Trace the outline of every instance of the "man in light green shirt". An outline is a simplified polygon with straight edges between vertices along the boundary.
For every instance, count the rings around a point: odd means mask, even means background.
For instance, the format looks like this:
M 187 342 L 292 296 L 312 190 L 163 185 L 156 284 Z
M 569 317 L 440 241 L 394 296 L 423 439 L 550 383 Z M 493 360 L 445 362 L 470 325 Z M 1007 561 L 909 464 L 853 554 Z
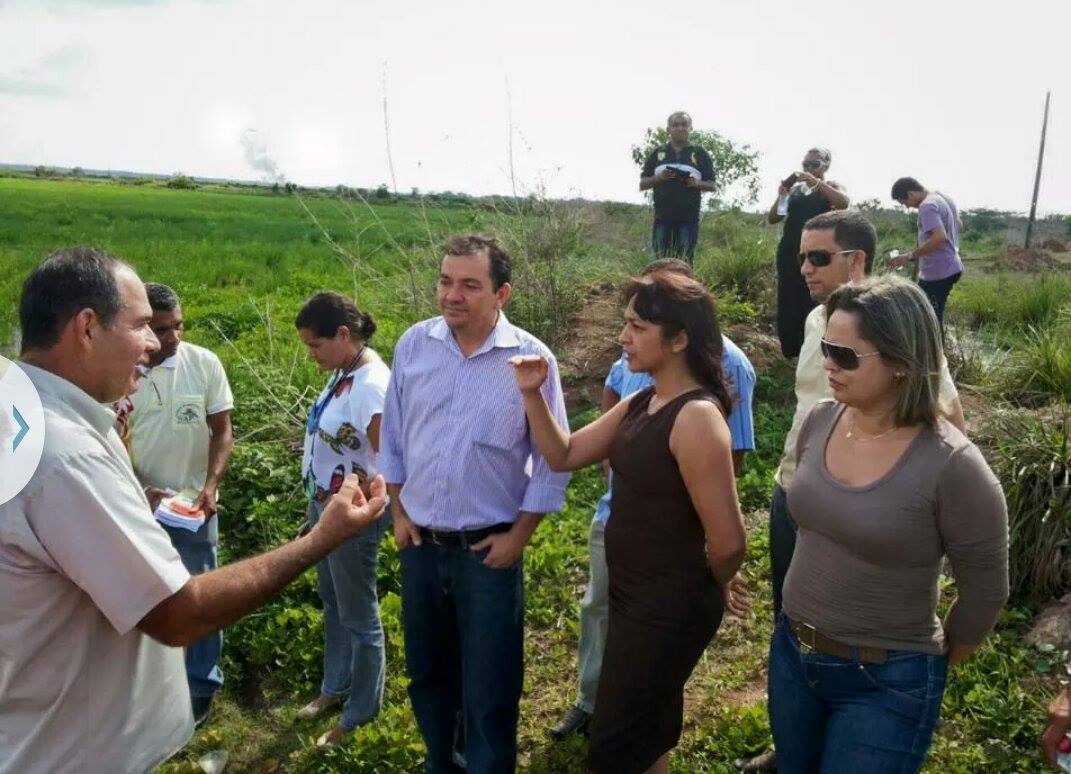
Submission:
M 117 420 L 138 478 L 144 487 L 151 506 L 155 508 L 167 493 L 188 492 L 194 498 L 194 506 L 203 510 L 207 520 L 196 532 L 162 523 L 188 572 L 196 575 L 216 568 L 218 539 L 217 492 L 233 448 L 231 414 L 233 399 L 224 369 L 217 356 L 209 350 L 183 341 L 184 319 L 178 297 L 169 286 L 147 282 L 145 289 L 153 314 L 150 327 L 160 343 L 159 351 L 149 356 L 149 368 L 135 392 L 117 406 Z M 222 686 L 223 676 L 219 664 L 223 642 L 222 631 L 216 631 L 186 648 L 186 664 L 195 720 L 202 721 L 208 713 L 214 694 Z

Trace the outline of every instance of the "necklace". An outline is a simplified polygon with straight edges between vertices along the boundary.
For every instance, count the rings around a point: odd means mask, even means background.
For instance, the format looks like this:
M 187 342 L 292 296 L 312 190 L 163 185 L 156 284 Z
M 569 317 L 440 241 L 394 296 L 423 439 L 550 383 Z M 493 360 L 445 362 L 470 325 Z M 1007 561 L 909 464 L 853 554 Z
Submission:
M 850 426 L 845 435 L 847 439 L 862 443 L 878 440 L 888 435 L 898 429 L 895 425 L 884 431 L 875 435 L 867 436 L 859 432 L 854 419 L 854 415 L 849 418 Z

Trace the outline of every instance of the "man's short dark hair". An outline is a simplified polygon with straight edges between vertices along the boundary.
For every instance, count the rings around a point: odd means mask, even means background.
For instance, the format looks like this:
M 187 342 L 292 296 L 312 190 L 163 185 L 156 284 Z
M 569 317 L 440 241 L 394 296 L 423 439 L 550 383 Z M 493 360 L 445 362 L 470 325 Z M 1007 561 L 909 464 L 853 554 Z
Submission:
M 891 191 L 891 198 L 898 202 L 904 201 L 909 193 L 917 191 L 920 192 L 925 189 L 918 180 L 912 177 L 901 177 L 894 182 Z
M 179 298 L 173 289 L 166 285 L 158 283 L 145 283 L 145 288 L 149 302 L 153 312 L 172 312 L 180 306 Z
M 862 250 L 865 255 L 865 273 L 870 274 L 876 249 L 877 236 L 875 228 L 860 211 L 853 209 L 828 211 L 811 218 L 804 225 L 804 231 L 823 230 L 832 230 L 835 243 L 843 250 Z
M 445 244 L 445 254 L 449 256 L 463 256 L 474 255 L 486 252 L 490 261 L 490 272 L 493 288 L 496 292 L 503 284 L 511 282 L 512 266 L 511 258 L 505 250 L 500 246 L 495 238 L 473 234 L 465 234 L 452 237 Z
M 117 269 L 125 264 L 114 256 L 96 248 L 80 246 L 56 251 L 31 272 L 23 284 L 19 310 L 23 352 L 34 349 L 48 349 L 58 343 L 62 330 L 71 319 L 85 309 L 92 309 L 104 326 L 110 325 L 123 306 L 123 299 L 115 276 Z

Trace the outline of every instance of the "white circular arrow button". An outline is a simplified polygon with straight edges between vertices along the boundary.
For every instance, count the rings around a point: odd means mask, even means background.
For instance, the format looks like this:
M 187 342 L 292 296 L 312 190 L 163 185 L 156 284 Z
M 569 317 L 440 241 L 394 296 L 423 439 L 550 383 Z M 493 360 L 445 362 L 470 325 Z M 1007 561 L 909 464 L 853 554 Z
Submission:
M 44 442 L 45 426 L 42 406 L 36 389 L 27 375 L 17 364 L 0 356 L 0 505 L 14 498 L 27 484 L 35 473 L 41 458 Z

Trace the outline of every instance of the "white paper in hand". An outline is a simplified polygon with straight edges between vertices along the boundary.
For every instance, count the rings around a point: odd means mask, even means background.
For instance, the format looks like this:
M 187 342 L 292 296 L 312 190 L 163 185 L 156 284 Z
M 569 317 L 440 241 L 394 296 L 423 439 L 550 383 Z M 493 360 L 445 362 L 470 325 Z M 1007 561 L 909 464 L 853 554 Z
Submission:
M 199 494 L 192 490 L 183 490 L 181 493 L 162 499 L 154 514 L 155 518 L 161 523 L 171 527 L 185 529 L 195 533 L 204 525 L 206 518 L 204 511 L 193 506 L 194 502 Z

